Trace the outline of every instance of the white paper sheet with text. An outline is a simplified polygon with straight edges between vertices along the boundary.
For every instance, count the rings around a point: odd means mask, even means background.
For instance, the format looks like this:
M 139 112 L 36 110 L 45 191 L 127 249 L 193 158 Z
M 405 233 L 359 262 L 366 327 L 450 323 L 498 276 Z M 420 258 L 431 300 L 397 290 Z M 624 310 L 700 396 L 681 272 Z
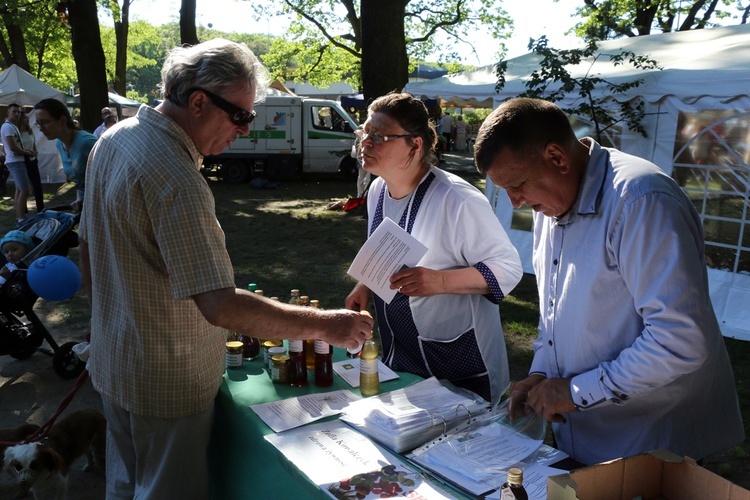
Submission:
M 348 390 L 341 390 L 332 392 L 312 394 L 261 404 L 249 406 L 264 422 L 276 432 L 280 432 L 306 424 L 328 416 L 338 414 L 352 402 L 362 399 L 360 397 Z
M 348 274 L 367 286 L 375 294 L 389 304 L 398 291 L 390 288 L 389 278 L 405 266 L 410 267 L 415 266 L 428 250 L 425 246 L 415 238 L 390 219 L 386 217 L 361 248 L 348 270 Z
M 360 358 L 353 358 L 350 359 L 333 363 L 333 369 L 343 379 L 353 387 L 360 387 Z M 382 361 L 378 360 L 378 373 L 379 381 L 383 382 L 399 378 L 399 375 L 388 367 Z

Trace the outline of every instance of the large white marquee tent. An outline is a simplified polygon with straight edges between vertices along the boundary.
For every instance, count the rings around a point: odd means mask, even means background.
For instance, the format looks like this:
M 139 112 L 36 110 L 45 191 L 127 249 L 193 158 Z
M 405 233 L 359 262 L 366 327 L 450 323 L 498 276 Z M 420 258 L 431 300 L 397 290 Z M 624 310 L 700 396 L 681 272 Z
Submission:
M 641 78 L 644 82 L 621 100 L 643 98 L 647 115 L 643 124 L 648 134 L 646 138 L 623 127 L 611 131 L 610 143 L 622 150 L 650 160 L 672 175 L 689 195 L 700 212 L 704 222 L 712 299 L 725 336 L 750 340 L 750 166 L 750 25 L 660 34 L 602 42 L 599 46 L 599 57 L 568 68 L 573 76 L 596 75 L 617 83 Z M 524 83 L 532 71 L 538 67 L 540 56 L 531 53 L 508 60 L 505 87 L 498 93 L 495 89 L 497 78 L 494 65 L 425 82 L 407 84 L 405 90 L 415 95 L 432 98 L 472 100 L 493 107 L 525 90 Z M 531 237 L 529 213 L 513 209 L 504 193 L 491 186 L 486 194 L 496 206 L 496 212 L 522 255 L 525 271 L 530 272 Z M 606 55 L 629 51 L 655 59 L 661 69 L 643 72 L 626 65 L 615 66 Z M 603 85 L 596 92 L 615 107 L 614 98 Z M 579 96 L 571 95 L 559 104 L 564 107 L 575 107 Z

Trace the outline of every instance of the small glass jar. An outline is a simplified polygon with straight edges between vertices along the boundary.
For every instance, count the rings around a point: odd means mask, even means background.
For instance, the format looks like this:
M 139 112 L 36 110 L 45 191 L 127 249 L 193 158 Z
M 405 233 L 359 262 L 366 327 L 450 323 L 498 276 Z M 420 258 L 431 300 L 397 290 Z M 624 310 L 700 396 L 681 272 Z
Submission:
M 267 365 L 270 370 L 272 367 L 272 360 L 273 356 L 280 355 L 285 355 L 286 353 L 286 349 L 282 346 L 276 346 L 268 349 L 268 355 L 269 359 Z
M 226 368 L 229 369 L 237 369 L 242 367 L 243 359 L 243 350 L 244 346 L 242 342 L 238 341 L 231 341 L 226 343 L 226 356 L 225 354 Z
M 262 343 L 264 364 L 268 366 L 270 363 L 269 354 L 268 350 L 274 347 L 278 347 L 283 345 L 283 341 L 279 340 L 266 340 Z
M 289 356 L 285 354 L 276 354 L 271 357 L 271 378 L 273 383 L 282 384 L 289 384 Z

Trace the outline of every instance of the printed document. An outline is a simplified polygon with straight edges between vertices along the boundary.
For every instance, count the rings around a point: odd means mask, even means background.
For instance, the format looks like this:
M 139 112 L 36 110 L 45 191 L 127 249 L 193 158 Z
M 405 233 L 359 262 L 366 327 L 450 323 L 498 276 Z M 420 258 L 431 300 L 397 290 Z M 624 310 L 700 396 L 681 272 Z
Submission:
M 333 363 L 333 369 L 343 379 L 353 387 L 360 387 L 360 359 L 359 357 Z M 383 382 L 399 378 L 398 374 L 385 365 L 382 361 L 378 360 L 378 373 L 379 381 Z
M 427 247 L 390 219 L 386 217 L 361 248 L 348 270 L 348 274 L 367 286 L 374 293 L 389 304 L 398 291 L 390 288 L 389 278 L 404 267 L 414 267 L 427 252 Z
M 325 417 L 341 413 L 349 404 L 362 398 L 348 390 L 340 390 L 331 392 L 313 394 L 250 406 L 253 411 L 272 429 L 276 432 L 280 432 L 307 424 Z

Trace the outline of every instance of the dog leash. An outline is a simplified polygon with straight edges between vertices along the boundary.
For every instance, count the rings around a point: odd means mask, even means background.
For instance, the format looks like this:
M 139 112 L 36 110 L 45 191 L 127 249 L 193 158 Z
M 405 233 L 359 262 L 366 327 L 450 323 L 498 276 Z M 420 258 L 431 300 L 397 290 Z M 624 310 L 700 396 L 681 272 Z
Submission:
M 84 369 L 84 371 L 80 374 L 73 387 L 58 406 L 52 417 L 29 436 L 25 440 L 17 442 L 0 442 L 0 446 L 14 446 L 18 444 L 26 444 L 43 439 L 46 433 L 53 425 L 62 412 L 69 406 L 75 394 L 84 384 L 88 378 L 88 370 Z

